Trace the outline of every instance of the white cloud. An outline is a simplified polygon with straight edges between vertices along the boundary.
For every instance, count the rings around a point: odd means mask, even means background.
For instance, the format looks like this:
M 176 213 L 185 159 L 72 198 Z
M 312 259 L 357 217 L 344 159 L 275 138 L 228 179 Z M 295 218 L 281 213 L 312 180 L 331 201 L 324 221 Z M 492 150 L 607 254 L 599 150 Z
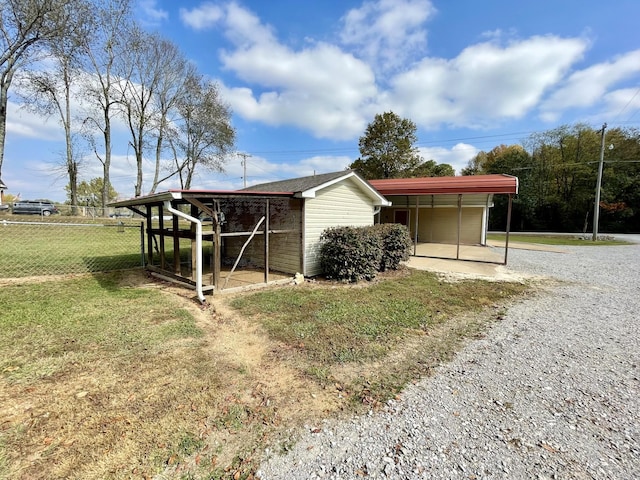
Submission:
M 406 59 L 426 49 L 427 31 L 422 27 L 426 20 L 435 13 L 435 9 L 429 0 L 378 0 L 371 2 L 366 2 L 359 8 L 350 10 L 342 19 L 344 25 L 341 35 L 342 42 L 348 46 L 355 47 L 359 56 L 383 70 L 396 68 L 404 64 Z
M 460 174 L 461 170 L 467 166 L 469 160 L 473 158 L 480 150 L 476 147 L 472 145 L 463 143 L 458 143 L 449 149 L 442 147 L 420 147 L 419 152 L 425 161 L 432 160 L 439 164 L 448 164 L 452 166 L 456 172 L 456 174 Z
M 374 74 L 366 64 L 332 45 L 319 43 L 298 51 L 293 50 L 279 43 L 273 35 L 269 27 L 261 25 L 254 15 L 232 3 L 225 18 L 227 35 L 237 48 L 222 53 L 221 58 L 224 68 L 232 71 L 241 79 L 250 84 L 259 86 L 254 90 L 247 87 L 230 88 L 221 85 L 221 92 L 236 113 L 250 120 L 260 121 L 273 126 L 294 125 L 311 132 L 318 137 L 341 139 L 349 139 L 363 131 L 367 118 L 364 114 L 377 92 Z
M 580 39 L 566 39 L 553 36 L 544 36 L 513 42 L 505 46 L 492 42 L 481 43 L 468 47 L 454 59 L 425 58 L 415 68 L 394 78 L 392 82 L 393 89 L 383 99 L 385 106 L 401 106 L 395 110 L 408 117 L 424 128 L 433 128 L 442 124 L 456 126 L 479 127 L 504 119 L 514 119 L 521 118 L 539 103 L 546 91 L 558 83 L 569 68 L 581 58 L 587 47 L 587 42 Z
M 151 25 L 156 26 L 160 24 L 163 20 L 166 20 L 170 17 L 167 11 L 157 7 L 157 0 L 138 0 L 138 5 L 142 15 L 143 16 L 142 21 L 145 25 Z
M 562 111 L 572 108 L 584 108 L 596 105 L 603 101 L 610 87 L 617 83 L 640 73 L 640 50 L 635 50 L 619 56 L 608 62 L 603 62 L 572 73 L 559 89 L 557 89 L 541 107 L 543 118 L 550 121 L 556 120 L 560 115 Z
M 607 113 L 603 117 L 612 119 L 615 121 L 630 121 L 640 110 L 640 88 L 627 88 L 616 90 L 604 95 L 603 101 Z
M 13 102 L 9 101 L 7 105 L 7 115 L 6 130 L 8 135 L 15 136 L 25 137 L 43 140 L 56 141 L 63 139 L 63 132 L 59 123 L 52 119 L 48 119 L 37 114 L 30 112 Z
M 222 8 L 212 3 L 206 3 L 202 4 L 198 7 L 192 9 L 180 8 L 179 13 L 181 19 L 184 24 L 196 30 L 205 30 L 215 25 L 223 16 L 224 12 Z

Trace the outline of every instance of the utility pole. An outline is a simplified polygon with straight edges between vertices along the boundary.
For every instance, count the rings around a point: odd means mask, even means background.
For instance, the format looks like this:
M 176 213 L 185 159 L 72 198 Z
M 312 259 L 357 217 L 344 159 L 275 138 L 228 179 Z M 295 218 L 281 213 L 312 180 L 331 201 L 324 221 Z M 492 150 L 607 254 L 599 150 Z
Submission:
M 247 167 L 247 157 L 251 157 L 251 155 L 246 153 L 238 153 L 238 157 L 242 157 L 243 173 L 243 185 L 245 189 L 247 186 L 247 173 L 246 175 Z
M 598 173 L 595 196 L 594 214 L 593 221 L 593 232 L 592 241 L 597 241 L 598 232 L 599 214 L 599 208 L 601 188 L 602 177 L 603 171 L 604 151 L 605 143 L 605 131 L 607 127 L 607 123 L 604 123 L 601 130 L 601 146 Z

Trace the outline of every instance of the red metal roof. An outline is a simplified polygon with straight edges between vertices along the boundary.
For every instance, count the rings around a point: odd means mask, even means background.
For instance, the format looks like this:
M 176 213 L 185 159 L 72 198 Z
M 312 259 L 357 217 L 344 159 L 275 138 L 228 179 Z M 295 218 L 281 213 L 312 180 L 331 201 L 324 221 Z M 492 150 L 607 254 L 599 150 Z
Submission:
M 434 177 L 395 179 L 369 180 L 370 184 L 383 195 L 420 195 L 453 194 L 487 193 L 492 194 L 516 194 L 518 190 L 518 177 L 502 174 L 493 174 L 491 175 L 481 175 L 446 177 Z

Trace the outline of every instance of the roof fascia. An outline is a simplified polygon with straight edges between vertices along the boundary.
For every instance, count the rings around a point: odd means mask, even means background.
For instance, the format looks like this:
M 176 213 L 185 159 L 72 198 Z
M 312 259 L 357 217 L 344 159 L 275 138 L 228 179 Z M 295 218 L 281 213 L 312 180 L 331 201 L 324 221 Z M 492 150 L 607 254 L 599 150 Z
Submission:
M 368 196 L 375 200 L 375 206 L 389 206 L 392 204 L 368 183 L 361 178 L 354 172 L 349 172 L 343 176 L 333 179 L 313 188 L 300 192 L 298 197 L 305 198 L 315 198 L 318 191 L 345 180 L 353 177 L 357 182 L 360 188 L 368 194 Z

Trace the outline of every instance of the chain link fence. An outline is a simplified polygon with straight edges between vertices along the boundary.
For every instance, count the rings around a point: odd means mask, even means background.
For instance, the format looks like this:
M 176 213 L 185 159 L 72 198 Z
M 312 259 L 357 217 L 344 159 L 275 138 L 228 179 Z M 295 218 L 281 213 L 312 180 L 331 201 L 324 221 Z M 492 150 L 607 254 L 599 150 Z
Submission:
M 100 272 L 139 267 L 143 265 L 142 247 L 143 243 L 143 225 L 140 219 L 121 217 L 106 218 L 76 217 L 57 215 L 46 216 L 2 214 L 0 218 L 0 278 L 8 278 Z

